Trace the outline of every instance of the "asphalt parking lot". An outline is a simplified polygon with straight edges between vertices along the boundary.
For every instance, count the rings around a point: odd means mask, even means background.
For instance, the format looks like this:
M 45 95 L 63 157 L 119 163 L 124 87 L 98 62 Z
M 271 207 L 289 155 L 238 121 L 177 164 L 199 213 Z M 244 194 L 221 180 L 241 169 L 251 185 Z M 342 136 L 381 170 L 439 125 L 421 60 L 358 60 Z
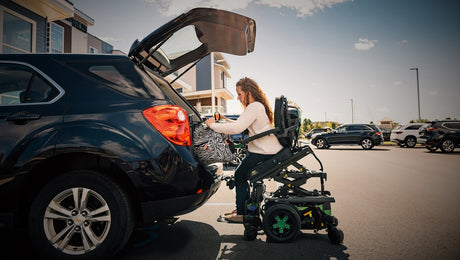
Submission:
M 242 234 L 244 230 L 242 225 L 217 222 L 218 214 L 233 210 L 234 194 L 224 184 L 208 203 L 199 209 L 181 217 L 175 225 L 167 228 L 158 227 L 158 231 L 151 243 L 133 248 L 128 248 L 118 255 L 117 259 L 283 259 L 460 259 L 460 228 L 457 224 L 460 214 L 460 150 L 450 154 L 430 153 L 423 146 L 411 149 L 394 146 L 379 146 L 369 151 L 364 151 L 358 146 L 337 146 L 327 150 L 314 150 L 323 163 L 328 175 L 326 187 L 337 200 L 332 206 L 332 212 L 339 220 L 339 226 L 345 233 L 344 245 L 331 245 L 325 231 L 320 231 L 318 235 L 311 231 L 303 231 L 294 242 L 286 244 L 267 243 L 262 231 L 255 241 L 244 241 Z M 313 170 L 318 166 L 311 156 L 302 161 Z M 277 186 L 268 181 L 268 188 Z M 311 179 L 312 185 L 307 187 L 315 187 L 315 180 Z
M 460 217 L 460 150 L 450 154 L 430 153 L 423 146 L 411 149 L 394 146 L 380 146 L 368 151 L 362 150 L 360 146 L 337 146 L 327 150 L 314 150 L 323 163 L 325 170 L 329 173 L 325 189 L 330 190 L 336 201 L 332 206 L 332 212 L 339 220 L 339 226 L 346 236 L 342 245 L 331 245 L 325 231 L 321 231 L 317 234 L 308 230 L 301 233 L 295 241 L 286 244 L 268 243 L 262 230 L 255 241 L 243 241 L 243 225 L 217 222 L 218 215 L 234 209 L 234 192 L 223 184 L 210 201 L 194 212 L 184 215 L 172 226 L 155 225 L 151 227 L 136 230 L 128 246 L 113 259 L 311 259 L 460 259 L 460 228 L 457 224 Z M 21 245 L 21 238 L 14 234 L 7 242 L 2 243 L 3 256 L 24 256 L 28 251 L 14 251 L 13 246 Z M 310 155 L 301 162 L 311 169 L 317 169 L 318 165 Z M 317 188 L 319 181 L 311 179 L 305 188 Z M 267 190 L 274 189 L 276 184 L 267 180 Z

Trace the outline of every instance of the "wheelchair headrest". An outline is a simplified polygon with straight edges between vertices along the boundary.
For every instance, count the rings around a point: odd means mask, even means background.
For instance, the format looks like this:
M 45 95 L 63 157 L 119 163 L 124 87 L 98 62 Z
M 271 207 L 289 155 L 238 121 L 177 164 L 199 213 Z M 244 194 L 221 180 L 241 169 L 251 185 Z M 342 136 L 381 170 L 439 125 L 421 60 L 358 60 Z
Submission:
M 300 112 L 297 107 L 289 106 L 288 102 L 286 97 L 281 96 L 276 98 L 275 103 L 274 119 L 275 127 L 279 130 L 276 135 L 281 144 L 285 147 L 291 148 L 295 146 L 297 142 L 301 123 Z

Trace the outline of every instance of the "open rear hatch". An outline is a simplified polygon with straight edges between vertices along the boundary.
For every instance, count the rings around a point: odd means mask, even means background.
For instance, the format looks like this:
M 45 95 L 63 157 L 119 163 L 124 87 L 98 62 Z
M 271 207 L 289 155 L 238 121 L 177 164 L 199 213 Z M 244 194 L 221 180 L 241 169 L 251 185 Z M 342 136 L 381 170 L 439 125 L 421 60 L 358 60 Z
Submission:
M 238 14 L 226 11 L 208 8 L 196 8 L 175 18 L 150 34 L 141 41 L 137 40 L 133 43 L 128 55 L 137 65 L 146 67 L 164 77 L 193 62 L 198 60 L 212 52 L 221 52 L 236 55 L 246 55 L 254 50 L 255 38 L 255 20 Z

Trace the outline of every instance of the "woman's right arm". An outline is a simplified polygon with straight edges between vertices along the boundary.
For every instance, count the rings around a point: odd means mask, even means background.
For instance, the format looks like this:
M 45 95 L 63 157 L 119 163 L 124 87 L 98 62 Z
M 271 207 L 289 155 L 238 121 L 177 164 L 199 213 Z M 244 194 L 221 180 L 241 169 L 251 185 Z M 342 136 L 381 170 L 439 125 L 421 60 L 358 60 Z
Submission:
M 246 108 L 236 121 L 224 123 L 213 123 L 209 125 L 210 128 L 217 132 L 226 134 L 230 134 L 230 135 L 242 133 L 245 130 L 256 120 L 257 114 L 256 107 L 250 105 L 246 107 Z

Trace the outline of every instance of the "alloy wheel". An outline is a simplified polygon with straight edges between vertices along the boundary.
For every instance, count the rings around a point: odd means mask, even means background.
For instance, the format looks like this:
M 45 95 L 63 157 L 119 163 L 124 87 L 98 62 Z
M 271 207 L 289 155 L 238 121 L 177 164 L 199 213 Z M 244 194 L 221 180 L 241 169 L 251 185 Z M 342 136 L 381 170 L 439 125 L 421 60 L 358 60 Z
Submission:
M 415 147 L 415 146 L 417 142 L 415 137 L 409 137 L 406 139 L 406 143 L 407 147 L 411 148 Z
M 367 150 L 372 148 L 373 147 L 373 143 L 371 139 L 367 138 L 366 138 L 362 140 L 361 143 L 362 148 Z
M 44 230 L 46 237 L 53 246 L 67 254 L 72 255 L 78 255 L 87 253 L 93 250 L 103 242 L 109 231 L 111 226 L 111 212 L 104 198 L 96 192 L 87 188 L 69 188 L 58 194 L 52 199 L 47 207 L 43 221 Z
M 322 149 L 326 147 L 326 143 L 325 139 L 321 138 L 317 140 L 316 143 L 317 148 Z
M 449 153 L 454 151 L 455 147 L 455 146 L 452 140 L 448 139 L 446 139 L 442 141 L 441 145 L 441 149 L 444 153 L 445 152 Z

